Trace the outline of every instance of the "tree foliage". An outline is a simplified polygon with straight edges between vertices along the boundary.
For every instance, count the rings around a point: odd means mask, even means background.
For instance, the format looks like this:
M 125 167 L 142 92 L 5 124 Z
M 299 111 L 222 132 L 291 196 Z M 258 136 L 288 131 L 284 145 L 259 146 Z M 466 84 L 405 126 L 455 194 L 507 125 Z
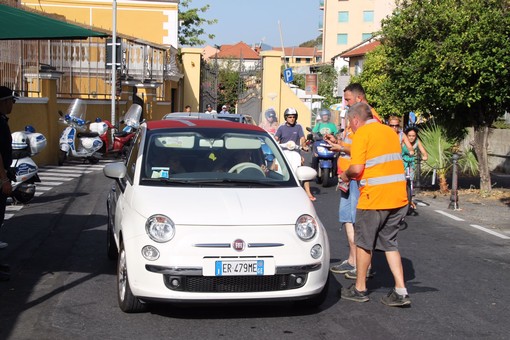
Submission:
M 205 34 L 210 39 L 214 39 L 215 35 L 213 34 L 207 34 L 203 26 L 206 25 L 211 25 L 217 23 L 217 19 L 207 20 L 201 17 L 201 14 L 205 13 L 209 9 L 210 5 L 206 5 L 200 8 L 189 8 L 190 4 L 193 0 L 181 0 L 179 8 L 178 17 L 179 23 L 178 38 L 180 46 L 197 46 L 205 44 L 205 40 L 199 38 Z
M 508 0 L 399 0 L 393 15 L 383 20 L 380 34 L 382 46 L 368 57 L 364 67 L 364 86 L 377 88 L 373 100 L 389 111 L 402 114 L 412 111 L 420 111 L 434 116 L 438 123 L 450 128 L 462 129 L 473 125 L 475 133 L 474 147 L 480 166 L 481 189 L 489 192 L 491 188 L 487 156 L 489 126 L 506 110 L 510 110 L 510 75 L 508 67 L 510 63 L 510 6 Z M 370 71 L 375 79 L 370 79 Z M 391 104 L 382 102 L 388 100 Z

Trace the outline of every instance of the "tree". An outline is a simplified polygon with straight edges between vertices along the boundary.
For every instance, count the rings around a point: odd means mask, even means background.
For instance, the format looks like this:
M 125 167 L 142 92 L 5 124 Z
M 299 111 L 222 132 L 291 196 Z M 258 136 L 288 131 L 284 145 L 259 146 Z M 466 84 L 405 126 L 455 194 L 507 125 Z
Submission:
M 491 184 L 487 153 L 489 128 L 499 115 L 510 109 L 510 74 L 508 68 L 510 61 L 509 37 L 510 33 L 510 5 L 508 0 L 399 0 L 392 16 L 382 21 L 381 40 L 386 58 L 385 70 L 388 78 L 383 88 L 389 89 L 386 100 L 394 101 L 405 112 L 419 110 L 429 113 L 446 126 L 461 128 L 474 126 L 474 148 L 479 161 L 480 183 L 481 190 L 487 192 L 491 191 Z
M 178 15 L 179 23 L 178 39 L 180 46 L 196 46 L 205 44 L 205 40 L 199 39 L 202 35 L 206 34 L 203 25 L 211 25 L 217 23 L 217 19 L 207 20 L 201 17 L 200 14 L 204 13 L 209 9 L 210 5 L 206 5 L 200 8 L 189 8 L 190 4 L 193 0 L 182 0 L 180 4 Z M 215 35 L 211 34 L 207 34 L 208 39 L 214 39 Z

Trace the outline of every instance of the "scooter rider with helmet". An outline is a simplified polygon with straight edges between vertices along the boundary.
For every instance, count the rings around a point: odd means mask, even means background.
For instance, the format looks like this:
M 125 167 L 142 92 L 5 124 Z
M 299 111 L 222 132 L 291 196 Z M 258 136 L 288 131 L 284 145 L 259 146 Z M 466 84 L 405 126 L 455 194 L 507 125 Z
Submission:
M 335 124 L 331 122 L 330 123 L 331 113 L 328 109 L 321 109 L 318 114 L 319 115 L 321 119 L 314 127 L 312 131 L 315 133 L 321 133 L 321 131 L 325 128 L 329 128 L 329 133 L 335 135 L 339 132 Z
M 301 147 L 305 146 L 305 137 L 303 129 L 301 125 L 297 123 L 298 113 L 295 108 L 289 107 L 284 111 L 284 115 L 285 123 L 279 126 L 275 134 L 275 138 L 281 145 L 289 141 L 293 141 L 297 145 L 301 146 Z M 316 199 L 311 192 L 310 185 L 308 181 L 302 183 L 305 190 L 311 201 L 315 201 Z M 301 157 L 303 165 L 304 159 Z
M 277 119 L 275 110 L 272 108 L 270 108 L 265 111 L 265 120 L 262 121 L 259 126 L 271 134 L 274 135 L 278 127 L 278 121 Z

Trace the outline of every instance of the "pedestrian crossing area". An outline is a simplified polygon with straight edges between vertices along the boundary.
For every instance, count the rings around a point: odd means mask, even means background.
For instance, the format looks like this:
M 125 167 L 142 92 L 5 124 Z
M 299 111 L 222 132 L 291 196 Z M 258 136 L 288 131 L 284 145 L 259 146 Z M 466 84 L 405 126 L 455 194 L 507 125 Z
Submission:
M 91 164 L 79 162 L 66 162 L 66 164 L 62 166 L 43 166 L 39 167 L 38 174 L 41 181 L 36 184 L 35 198 L 46 194 L 56 187 L 70 181 L 72 181 L 84 175 L 94 173 L 102 170 L 106 164 L 113 162 L 118 162 L 118 160 L 100 160 L 98 164 Z M 13 217 L 17 211 L 21 210 L 24 206 L 23 204 L 17 203 L 9 199 L 11 203 L 7 205 L 5 215 L 5 221 Z

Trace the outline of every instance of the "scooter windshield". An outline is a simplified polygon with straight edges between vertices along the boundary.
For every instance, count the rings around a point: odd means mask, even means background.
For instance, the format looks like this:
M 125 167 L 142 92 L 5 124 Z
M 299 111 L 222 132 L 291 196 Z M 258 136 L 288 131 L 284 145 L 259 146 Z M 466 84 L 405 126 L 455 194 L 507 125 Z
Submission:
M 70 106 L 68 108 L 64 117 L 59 118 L 64 121 L 65 124 L 74 126 L 78 128 L 83 127 L 86 123 L 86 114 L 87 104 L 81 99 L 74 99 Z
M 124 117 L 124 123 L 128 126 L 133 127 L 131 128 L 138 129 L 139 127 L 139 122 L 141 115 L 142 111 L 142 107 L 141 106 L 137 104 L 132 104 L 126 113 Z

